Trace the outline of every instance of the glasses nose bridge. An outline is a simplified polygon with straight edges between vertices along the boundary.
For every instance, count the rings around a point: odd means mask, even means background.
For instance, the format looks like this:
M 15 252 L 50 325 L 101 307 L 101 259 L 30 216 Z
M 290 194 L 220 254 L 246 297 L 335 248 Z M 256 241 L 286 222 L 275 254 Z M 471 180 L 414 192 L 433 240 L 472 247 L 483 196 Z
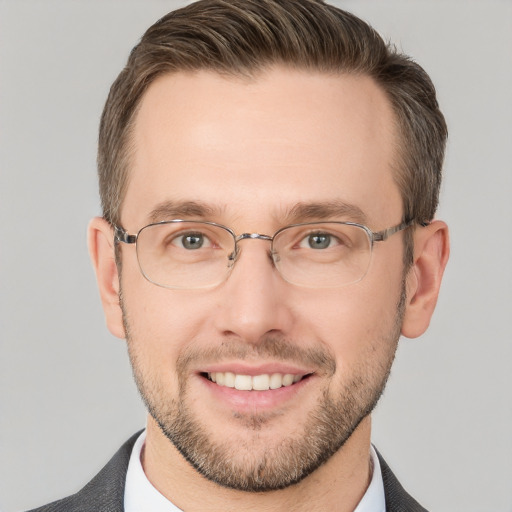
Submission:
M 257 233 L 243 233 L 234 237 L 235 245 L 235 250 L 229 258 L 233 264 L 238 258 L 240 253 L 238 242 L 245 240 L 262 240 L 271 242 L 272 245 L 274 237 L 269 235 Z
M 243 233 L 235 237 L 235 243 L 237 243 L 242 240 L 249 239 L 255 239 L 271 241 L 272 242 L 274 237 L 265 234 L 253 233 Z

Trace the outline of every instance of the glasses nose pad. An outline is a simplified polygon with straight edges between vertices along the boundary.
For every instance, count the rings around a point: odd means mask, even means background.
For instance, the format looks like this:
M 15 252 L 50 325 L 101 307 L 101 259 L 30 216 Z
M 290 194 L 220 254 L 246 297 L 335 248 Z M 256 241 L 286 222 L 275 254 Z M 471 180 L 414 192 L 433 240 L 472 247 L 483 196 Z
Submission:
M 238 258 L 239 254 L 239 249 L 237 244 L 234 249 L 228 256 L 228 268 L 232 268 Z
M 281 258 L 278 252 L 274 250 L 271 250 L 270 254 L 272 259 L 274 263 L 275 264 L 279 263 Z

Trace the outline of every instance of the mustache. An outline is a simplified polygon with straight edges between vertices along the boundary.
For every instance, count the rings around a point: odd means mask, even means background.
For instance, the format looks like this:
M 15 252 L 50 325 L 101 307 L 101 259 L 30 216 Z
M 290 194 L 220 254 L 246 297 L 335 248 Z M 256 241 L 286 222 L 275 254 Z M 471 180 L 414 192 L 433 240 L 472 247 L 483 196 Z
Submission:
M 185 374 L 190 366 L 198 366 L 209 363 L 235 359 L 240 361 L 263 360 L 268 359 L 296 364 L 300 366 L 313 367 L 321 373 L 330 376 L 334 374 L 336 370 L 335 358 L 325 345 L 318 345 L 307 347 L 302 346 L 282 336 L 267 335 L 256 343 L 248 343 L 236 337 L 224 339 L 220 345 L 203 347 L 189 346 L 179 356 L 177 360 L 177 368 L 178 374 Z

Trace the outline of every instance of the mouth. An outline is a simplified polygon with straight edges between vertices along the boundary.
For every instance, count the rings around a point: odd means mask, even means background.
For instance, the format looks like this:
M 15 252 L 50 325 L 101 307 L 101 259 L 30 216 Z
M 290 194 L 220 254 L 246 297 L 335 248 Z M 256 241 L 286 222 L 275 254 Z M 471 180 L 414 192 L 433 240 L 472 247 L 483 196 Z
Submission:
M 200 374 L 205 378 L 221 387 L 233 388 L 240 391 L 262 391 L 275 390 L 284 387 L 289 387 L 302 381 L 309 378 L 312 374 L 270 373 L 264 373 L 257 375 L 238 374 L 231 372 L 209 372 Z

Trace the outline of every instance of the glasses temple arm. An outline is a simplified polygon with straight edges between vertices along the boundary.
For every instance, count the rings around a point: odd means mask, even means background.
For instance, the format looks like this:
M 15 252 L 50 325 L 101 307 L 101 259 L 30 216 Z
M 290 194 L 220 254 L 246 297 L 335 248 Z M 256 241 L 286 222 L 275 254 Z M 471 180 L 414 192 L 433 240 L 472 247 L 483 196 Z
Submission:
M 386 229 L 372 234 L 372 242 L 384 241 L 392 235 L 409 227 L 414 223 L 414 220 L 408 220 L 410 221 L 405 221 L 400 224 Z M 421 223 L 421 225 L 426 225 L 428 224 Z
M 122 242 L 128 244 L 132 244 L 136 243 L 137 237 L 137 235 L 131 235 L 129 234 L 121 227 L 115 225 L 113 226 L 114 230 L 114 241 L 117 242 Z

